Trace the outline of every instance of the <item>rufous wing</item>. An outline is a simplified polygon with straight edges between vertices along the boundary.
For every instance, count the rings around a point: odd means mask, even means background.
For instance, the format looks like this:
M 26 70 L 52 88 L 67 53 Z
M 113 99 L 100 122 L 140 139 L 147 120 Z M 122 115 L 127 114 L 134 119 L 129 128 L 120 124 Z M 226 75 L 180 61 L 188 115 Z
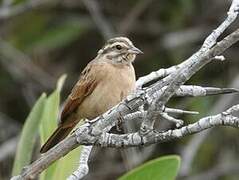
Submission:
M 94 66 L 88 65 L 82 73 L 82 74 L 80 78 L 72 90 L 71 94 L 68 97 L 66 101 L 63 109 L 61 115 L 61 122 L 62 124 L 66 123 L 67 119 L 67 117 L 77 110 L 77 109 L 81 103 L 86 97 L 92 93 L 95 88 L 97 84 L 97 79 L 96 75 L 97 75 L 96 71 L 92 70 L 96 67 Z
M 50 149 L 62 140 L 68 135 L 78 122 L 78 120 L 73 116 L 69 116 L 74 113 L 85 98 L 92 93 L 95 88 L 97 84 L 97 71 L 98 65 L 92 65 L 90 62 L 81 74 L 80 78 L 76 84 L 73 88 L 71 93 L 68 97 L 65 103 L 63 110 L 61 114 L 61 121 L 58 127 L 54 132 L 48 139 L 46 143 L 42 146 L 40 152 L 43 153 L 49 150 Z

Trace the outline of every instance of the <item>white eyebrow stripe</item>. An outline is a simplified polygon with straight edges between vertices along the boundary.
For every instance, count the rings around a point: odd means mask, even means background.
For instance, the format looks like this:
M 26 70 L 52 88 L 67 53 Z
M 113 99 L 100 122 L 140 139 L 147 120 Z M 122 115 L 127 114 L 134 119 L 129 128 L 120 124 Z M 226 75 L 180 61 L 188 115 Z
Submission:
M 133 46 L 133 44 L 128 38 L 124 37 L 117 37 L 113 39 L 123 42 L 122 41 L 128 42 L 127 43 L 131 46 Z
M 113 46 L 119 45 L 123 47 L 127 47 L 129 46 L 122 42 L 116 42 L 112 44 L 111 43 L 110 47 L 115 47 Z
M 98 53 L 99 54 L 106 52 L 107 52 L 111 49 L 113 49 L 113 47 L 117 45 L 121 45 L 121 46 L 126 48 L 130 48 L 134 46 L 133 44 L 128 38 L 124 37 L 115 37 L 117 38 L 113 38 L 107 41 L 107 43 L 102 47 L 103 48 L 99 50 Z
M 103 50 L 105 50 L 109 48 L 110 46 L 111 45 L 107 45 L 103 47 Z

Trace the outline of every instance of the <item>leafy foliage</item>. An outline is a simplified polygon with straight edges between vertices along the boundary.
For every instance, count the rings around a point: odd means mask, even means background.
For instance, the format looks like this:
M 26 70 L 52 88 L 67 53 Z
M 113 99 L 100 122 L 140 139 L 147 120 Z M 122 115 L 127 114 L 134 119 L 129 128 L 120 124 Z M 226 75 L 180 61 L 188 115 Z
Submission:
M 175 155 L 170 155 L 172 156 L 166 156 L 154 159 L 132 170 L 121 177 L 120 176 L 119 180 L 136 180 L 134 179 L 141 180 L 174 180 L 176 177 L 179 169 L 180 163 L 180 157 Z
M 60 97 L 60 93 L 66 77 L 64 74 L 58 81 L 56 90 L 48 97 L 46 97 L 46 94 L 43 94 L 36 103 L 24 124 L 21 137 L 19 143 L 12 174 L 15 175 L 19 174 L 23 167 L 30 163 L 33 151 L 33 148 L 39 131 L 42 145 L 57 127 L 57 120 L 59 112 Z M 69 176 L 76 167 L 80 154 L 80 148 L 77 148 L 66 156 L 54 163 L 46 170 L 41 174 L 40 179 L 43 180 L 53 179 L 64 180 Z
M 65 89 L 69 90 L 75 82 L 80 72 L 91 59 L 95 56 L 97 51 L 105 41 L 97 24 L 92 20 L 92 15 L 82 1 L 75 0 L 69 1 L 42 1 L 42 5 L 36 7 L 29 5 L 33 1 L 25 0 L 0 0 L 0 6 L 9 5 L 9 11 L 5 11 L 11 14 L 11 9 L 17 5 L 26 5 L 26 9 L 22 12 L 5 19 L 1 19 L 0 38 L 0 94 L 1 98 L 0 105 L 0 113 L 6 114 L 16 121 L 14 122 L 23 124 L 28 108 L 26 98 L 28 94 L 27 87 L 32 86 L 33 95 L 46 90 L 50 87 L 41 85 L 36 79 L 41 78 L 46 81 L 44 77 L 34 72 L 33 64 L 54 77 L 64 72 L 70 72 L 70 77 Z M 141 3 L 144 7 L 134 21 L 130 23 L 131 27 L 127 33 L 119 35 L 127 35 L 145 54 L 137 58 L 134 64 L 138 78 L 160 68 L 165 68 L 180 63 L 197 50 L 208 33 L 217 26 L 226 15 L 226 11 L 229 6 L 229 1 L 209 1 L 201 0 L 197 1 L 187 0 L 159 1 L 133 0 L 131 1 L 99 1 L 100 10 L 108 23 L 117 31 L 124 25 L 127 20 L 131 20 L 130 15 Z M 194 159 L 191 172 L 198 173 L 218 166 L 218 162 L 214 159 L 224 159 L 230 161 L 238 158 L 239 141 L 237 141 L 238 131 L 228 130 L 221 128 L 206 138 L 206 144 L 202 145 Z M 230 52 L 226 54 L 228 61 L 221 63 L 214 61 L 208 66 L 204 68 L 191 79 L 188 84 L 225 87 L 237 76 L 239 64 L 236 45 Z M 19 172 L 19 168 L 31 162 L 32 150 L 38 131 L 39 125 L 46 101 L 50 98 L 48 106 L 57 106 L 56 95 L 51 95 L 43 101 L 39 113 L 31 112 L 38 118 L 25 122 L 18 145 L 14 166 L 12 173 Z M 186 123 L 192 122 L 209 113 L 219 96 L 203 98 L 178 98 L 171 101 L 168 107 L 182 107 L 189 110 L 197 110 L 201 114 L 197 116 L 182 116 Z M 120 153 L 115 156 L 100 156 L 96 155 L 97 159 L 93 164 L 91 175 L 100 175 L 100 179 L 114 179 L 119 174 L 117 167 L 122 163 Z M 178 141 L 163 144 L 163 148 L 156 147 L 154 156 L 158 154 L 166 154 L 170 152 L 180 152 L 179 147 L 186 147 L 191 136 Z M 11 157 L 6 157 L 0 164 L 0 179 L 9 179 L 11 171 Z M 8 127 L 1 129 L 0 143 L 7 143 L 10 137 L 15 136 L 18 131 L 10 131 L 11 122 L 4 122 Z M 22 52 L 34 62 L 29 64 L 19 58 L 18 54 L 10 49 L 3 48 L 4 41 L 17 50 Z M 56 125 L 56 120 L 49 118 L 47 122 L 49 130 L 45 130 L 50 134 Z M 102 164 L 106 161 L 111 163 L 113 169 L 106 169 L 107 173 L 102 173 Z M 71 169 L 68 165 L 56 168 Z M 228 173 L 224 179 L 231 178 L 232 174 Z M 112 151 L 112 149 L 101 150 L 107 153 Z M 225 150 L 230 156 L 224 156 Z M 58 171 L 59 176 L 65 171 Z M 58 108 L 51 108 L 56 112 Z M 58 160 L 61 161 L 70 155 Z M 69 91 L 62 93 L 67 95 Z M 29 129 L 28 123 L 32 124 Z M 68 163 L 76 165 L 78 163 Z
M 27 118 L 23 127 L 16 154 L 14 162 L 13 170 L 12 171 L 12 175 L 16 175 L 20 173 L 23 167 L 30 163 L 32 155 L 33 149 L 36 139 L 38 133 L 38 129 L 40 121 L 44 107 L 46 100 L 46 95 L 44 92 L 39 99 L 37 101 L 32 109 L 32 110 Z

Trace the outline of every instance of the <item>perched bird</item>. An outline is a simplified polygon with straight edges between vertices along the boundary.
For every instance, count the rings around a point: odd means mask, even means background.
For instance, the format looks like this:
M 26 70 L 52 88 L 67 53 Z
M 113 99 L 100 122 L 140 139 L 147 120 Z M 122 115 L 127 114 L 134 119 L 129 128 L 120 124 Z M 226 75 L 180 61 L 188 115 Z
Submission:
M 81 119 L 93 119 L 102 114 L 117 104 L 135 89 L 135 72 L 132 63 L 135 59 L 137 54 L 143 53 L 142 51 L 135 47 L 129 39 L 125 37 L 117 37 L 109 40 L 107 42 L 98 52 L 97 56 L 90 62 L 82 72 L 78 81 L 72 90 L 71 94 L 68 97 L 61 114 L 59 126 L 42 147 L 40 151 L 42 153 L 47 151 L 66 137 Z

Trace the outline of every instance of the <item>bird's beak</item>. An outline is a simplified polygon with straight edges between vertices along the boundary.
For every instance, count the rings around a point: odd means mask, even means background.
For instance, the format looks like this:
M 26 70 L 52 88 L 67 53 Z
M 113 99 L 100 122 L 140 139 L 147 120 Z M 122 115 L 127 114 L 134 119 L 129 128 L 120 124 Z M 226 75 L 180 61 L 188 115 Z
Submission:
M 129 49 L 128 52 L 134 54 L 143 54 L 143 52 L 139 49 L 135 47 L 133 47 Z

